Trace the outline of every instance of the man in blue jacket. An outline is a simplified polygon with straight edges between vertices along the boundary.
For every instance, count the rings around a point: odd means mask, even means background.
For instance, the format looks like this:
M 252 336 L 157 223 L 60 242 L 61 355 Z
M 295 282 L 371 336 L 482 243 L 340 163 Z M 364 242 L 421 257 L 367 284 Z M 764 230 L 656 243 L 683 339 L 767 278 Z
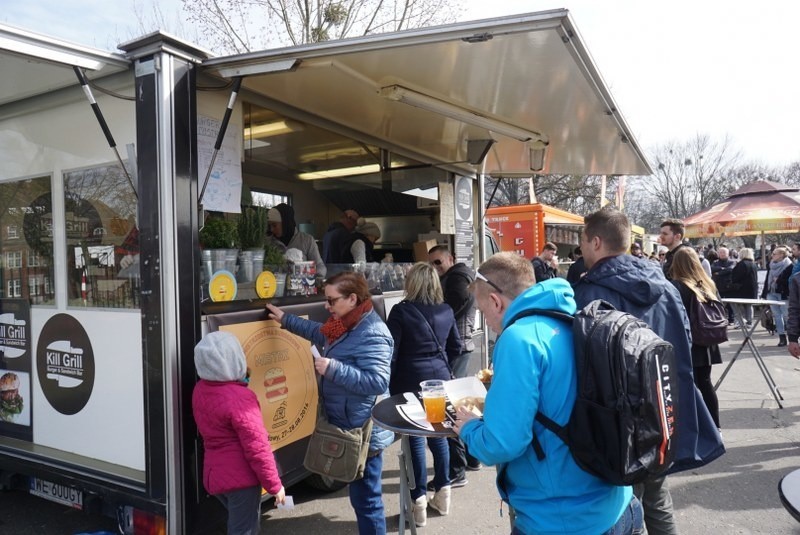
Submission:
M 548 309 L 573 314 L 576 308 L 571 287 L 564 279 L 556 278 L 536 283 L 531 262 L 514 253 L 498 253 L 481 265 L 471 286 L 479 308 L 485 316 L 487 324 L 499 335 L 493 353 L 494 374 L 491 388 L 487 394 L 482 420 L 463 408 L 459 409 L 456 429 L 470 452 L 484 464 L 497 466 L 497 485 L 503 501 L 509 503 L 515 514 L 512 534 L 561 533 L 592 535 L 609 533 L 629 534 L 642 527 L 641 505 L 633 498 L 631 487 L 613 486 L 579 468 L 563 441 L 533 419 L 539 410 L 562 426 L 567 423 L 577 397 L 577 382 L 571 328 L 561 321 L 541 316 L 528 316 L 508 325 L 511 319 L 522 311 L 530 309 Z M 532 446 L 534 432 L 544 450 L 545 458 L 539 462 Z
M 641 319 L 662 338 L 672 344 L 678 364 L 678 378 L 679 390 L 676 427 L 677 448 L 671 473 L 705 465 L 724 453 L 721 437 L 693 381 L 689 323 L 679 292 L 665 277 L 659 266 L 625 253 L 630 243 L 630 225 L 626 215 L 615 209 L 602 209 L 585 217 L 581 245 L 588 271 L 574 288 L 577 306 L 582 307 L 596 299 L 603 299 L 617 308 Z M 634 491 L 642 502 L 648 533 L 654 535 L 677 533 L 672 512 L 672 500 L 664 476 L 636 486 Z

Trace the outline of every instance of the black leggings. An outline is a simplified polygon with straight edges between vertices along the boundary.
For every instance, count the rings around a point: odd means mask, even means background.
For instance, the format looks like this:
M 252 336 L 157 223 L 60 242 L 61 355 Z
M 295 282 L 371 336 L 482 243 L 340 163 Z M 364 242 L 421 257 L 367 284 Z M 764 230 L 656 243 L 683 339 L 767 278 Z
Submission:
M 706 365 L 693 368 L 694 378 L 694 382 L 701 394 L 707 408 L 710 413 L 713 420 L 717 427 L 720 428 L 719 415 L 719 408 L 718 399 L 711 380 L 711 365 Z

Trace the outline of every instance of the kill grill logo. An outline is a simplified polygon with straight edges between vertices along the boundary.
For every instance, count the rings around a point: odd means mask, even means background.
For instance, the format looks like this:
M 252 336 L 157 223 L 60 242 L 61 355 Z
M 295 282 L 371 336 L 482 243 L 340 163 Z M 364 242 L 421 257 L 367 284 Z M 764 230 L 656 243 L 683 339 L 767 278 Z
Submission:
M 87 333 L 75 318 L 67 314 L 57 314 L 48 320 L 41 332 L 37 346 L 37 366 L 39 382 L 46 399 L 55 410 L 66 415 L 76 414 L 84 408 L 91 396 L 94 384 L 95 368 L 93 350 Z

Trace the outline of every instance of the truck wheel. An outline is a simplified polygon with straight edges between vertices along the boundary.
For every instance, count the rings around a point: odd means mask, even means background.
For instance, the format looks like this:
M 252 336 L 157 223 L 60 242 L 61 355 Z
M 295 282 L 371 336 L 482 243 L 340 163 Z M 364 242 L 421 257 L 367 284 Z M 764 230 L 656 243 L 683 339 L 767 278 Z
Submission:
M 305 479 L 305 481 L 308 485 L 315 489 L 327 492 L 335 492 L 347 486 L 347 483 L 329 478 L 318 474 L 312 474 Z

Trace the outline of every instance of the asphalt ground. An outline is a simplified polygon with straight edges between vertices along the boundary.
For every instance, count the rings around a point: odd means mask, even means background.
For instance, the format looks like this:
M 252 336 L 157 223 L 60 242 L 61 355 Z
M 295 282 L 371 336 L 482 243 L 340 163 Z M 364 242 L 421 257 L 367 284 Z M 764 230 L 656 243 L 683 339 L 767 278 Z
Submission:
M 748 350 L 739 356 L 718 391 L 723 436 L 728 453 L 704 468 L 669 476 L 679 533 L 689 535 L 728 534 L 800 534 L 800 525 L 783 509 L 778 492 L 778 484 L 782 476 L 800 467 L 800 362 L 789 356 L 785 348 L 775 348 L 778 338 L 759 329 L 753 337 L 784 398 L 784 408 L 780 410 Z M 358 532 L 346 490 L 326 495 L 301 484 L 287 490 L 295 498 L 296 507 L 292 510 L 275 510 L 270 501 L 263 506 L 262 532 L 267 533 L 349 535 Z M 419 533 L 504 534 L 509 532 L 507 507 L 500 516 L 500 502 L 494 484 L 494 468 L 484 467 L 481 471 L 468 473 L 469 485 L 454 490 L 450 516 L 442 517 L 430 509 L 427 527 L 418 529 Z M 29 534 L 72 534 L 114 529 L 114 522 L 105 518 L 86 515 L 20 492 L 0 493 L 0 533 Z M 389 533 L 398 533 L 399 497 L 398 442 L 384 452 L 383 490 Z M 712 378 L 716 381 L 742 341 L 740 333 L 732 332 L 730 341 L 722 347 L 724 364 L 714 367 Z

